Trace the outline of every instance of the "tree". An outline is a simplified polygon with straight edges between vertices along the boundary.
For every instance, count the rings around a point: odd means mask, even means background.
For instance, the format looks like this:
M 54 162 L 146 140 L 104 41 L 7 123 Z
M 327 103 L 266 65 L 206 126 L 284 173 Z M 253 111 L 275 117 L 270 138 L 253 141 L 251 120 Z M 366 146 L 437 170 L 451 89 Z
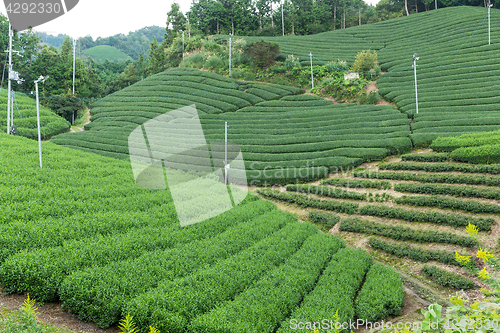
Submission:
M 171 42 L 179 32 L 186 29 L 187 20 L 183 13 L 180 11 L 180 7 L 178 3 L 174 2 L 171 6 L 171 10 L 167 14 L 167 25 L 166 29 L 167 37 Z
M 366 50 L 359 52 L 356 56 L 354 64 L 351 66 L 350 70 L 365 75 L 372 69 L 373 69 L 377 60 L 377 55 L 376 51 Z
M 259 68 L 265 68 L 269 67 L 273 65 L 280 54 L 279 44 L 262 40 L 260 41 L 248 44 L 244 48 L 244 53 L 251 57 L 255 66 Z

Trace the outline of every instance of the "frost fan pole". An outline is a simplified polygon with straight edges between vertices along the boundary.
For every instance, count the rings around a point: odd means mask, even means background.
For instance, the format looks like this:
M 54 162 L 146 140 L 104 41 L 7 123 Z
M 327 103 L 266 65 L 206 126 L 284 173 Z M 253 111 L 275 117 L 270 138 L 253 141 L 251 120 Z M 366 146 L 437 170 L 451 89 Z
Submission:
M 492 6 L 492 5 L 489 0 L 488 7 L 488 33 L 489 45 L 491 44 L 491 40 L 490 27 L 490 10 Z
M 224 184 L 227 185 L 228 185 L 228 173 L 229 167 L 227 153 L 227 120 L 225 123 L 225 151 L 224 170 L 224 174 L 225 180 Z
M 39 152 L 39 158 L 40 168 L 42 168 L 42 158 L 41 139 L 40 119 L 39 106 L 39 95 L 38 84 L 40 81 L 43 82 L 47 79 L 42 76 L 40 76 L 35 82 L 34 80 L 36 92 L 36 99 L 37 119 L 38 134 Z
M 10 128 L 11 100 L 11 82 L 12 60 L 12 36 L 13 34 L 10 23 L 9 21 L 9 47 L 8 52 L 7 50 L 9 56 L 8 73 L 8 89 L 7 110 L 7 134 L 10 134 Z
M 418 101 L 417 84 L 417 79 L 416 70 L 417 64 L 416 66 L 416 61 L 419 60 L 419 56 L 418 58 L 416 52 L 413 56 L 414 63 L 413 68 L 414 68 L 415 86 L 416 104 L 416 114 L 418 114 Z
M 282 32 L 283 36 L 285 35 L 284 32 L 284 9 L 283 11 L 284 4 L 284 0 L 283 0 L 282 5 Z
M 312 55 L 312 54 L 311 52 L 309 56 L 310 56 L 311 71 L 311 75 L 312 89 L 314 89 L 313 73 Z
M 229 37 L 229 77 L 231 77 L 231 69 L 232 65 L 231 61 L 232 51 L 232 35 L 230 32 Z M 227 126 L 227 121 L 226 124 Z M 227 127 L 226 130 L 227 132 Z

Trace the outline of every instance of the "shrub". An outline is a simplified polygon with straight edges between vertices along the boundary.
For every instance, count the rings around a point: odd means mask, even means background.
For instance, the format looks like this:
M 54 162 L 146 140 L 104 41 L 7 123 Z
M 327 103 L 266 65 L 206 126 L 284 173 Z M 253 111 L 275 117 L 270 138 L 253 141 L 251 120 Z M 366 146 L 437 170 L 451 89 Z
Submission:
M 267 68 L 273 65 L 280 54 L 280 48 L 279 44 L 273 42 L 269 42 L 262 40 L 261 41 L 255 42 L 248 44 L 244 47 L 244 53 L 253 58 L 254 65 L 258 68 Z
M 381 190 L 382 189 L 386 190 L 387 189 L 391 189 L 392 187 L 391 183 L 386 181 L 373 181 L 356 179 L 334 178 L 325 180 L 320 183 L 322 184 L 340 186 L 348 188 L 362 188 L 360 189 L 369 188 L 373 188 Z
M 330 229 L 333 228 L 340 219 L 341 218 L 337 215 L 332 214 L 327 212 L 319 211 L 310 211 L 309 213 L 309 217 L 311 221 L 323 224 L 325 226 Z
M 422 271 L 428 276 L 432 278 L 439 284 L 443 286 L 448 286 L 457 289 L 474 289 L 476 286 L 473 281 L 458 274 L 444 270 L 435 266 L 423 265 Z
M 500 174 L 500 165 L 473 165 L 454 163 L 432 163 L 406 162 L 404 163 L 396 162 L 394 163 L 386 163 L 379 165 L 379 169 L 382 170 L 419 170 L 429 172 L 451 172 L 474 173 L 481 173 Z
M 450 157 L 451 156 L 447 153 L 414 153 L 410 154 L 406 154 L 401 156 L 402 160 L 405 161 L 428 162 L 445 162 L 449 161 Z
M 356 56 L 354 64 L 351 66 L 350 70 L 355 72 L 359 72 L 361 74 L 367 75 L 370 70 L 373 69 L 377 60 L 377 51 L 365 50 L 360 52 L 356 55 Z
M 378 103 L 381 98 L 381 96 L 375 91 L 371 91 L 367 96 L 367 104 L 371 104 L 374 105 Z
M 500 200 L 500 189 L 484 188 L 462 185 L 434 184 L 405 183 L 399 183 L 394 185 L 394 190 L 400 192 L 407 192 L 425 194 L 435 194 L 448 195 L 460 197 L 460 196 L 482 198 Z
M 366 322 L 376 322 L 377 320 L 384 319 L 390 316 L 399 314 L 403 305 L 404 295 L 401 278 L 394 268 L 375 263 L 367 273 L 365 282 L 357 297 L 355 302 L 356 310 L 356 316 Z
M 417 242 L 430 242 L 454 244 L 466 247 L 470 247 L 477 245 L 477 241 L 470 237 L 460 236 L 450 233 L 421 230 L 400 226 L 390 226 L 380 223 L 364 220 L 357 218 L 349 218 L 341 221 L 339 231 L 345 231 L 383 236 L 397 240 L 411 240 Z
M 395 203 L 417 206 L 422 206 L 442 208 L 459 209 L 475 213 L 500 213 L 500 206 L 494 204 L 484 203 L 473 200 L 459 199 L 436 195 L 430 196 L 403 196 L 395 199 Z
M 465 162 L 476 164 L 483 164 L 500 163 L 500 144 L 495 144 L 491 145 L 487 145 L 472 147 L 465 147 L 459 148 L 455 150 L 451 153 L 451 157 L 456 161 Z
M 327 186 L 317 186 L 308 184 L 306 185 L 288 185 L 286 188 L 287 191 L 292 192 L 299 192 L 307 194 L 314 194 L 320 196 L 335 198 L 347 199 L 358 200 L 366 200 L 366 194 L 334 188 Z

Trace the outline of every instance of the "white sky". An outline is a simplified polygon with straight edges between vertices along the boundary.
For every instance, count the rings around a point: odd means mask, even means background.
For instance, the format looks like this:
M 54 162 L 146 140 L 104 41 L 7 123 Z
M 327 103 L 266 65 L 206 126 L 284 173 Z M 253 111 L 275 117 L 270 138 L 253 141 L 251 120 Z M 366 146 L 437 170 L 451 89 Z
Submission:
M 77 6 L 66 14 L 49 22 L 34 28 L 34 30 L 54 35 L 61 33 L 76 37 L 92 36 L 94 40 L 98 37 L 106 37 L 121 33 L 126 34 L 144 27 L 154 25 L 162 27 L 166 26 L 167 13 L 175 0 L 80 0 Z M 181 11 L 185 13 L 189 10 L 192 0 L 177 0 L 181 7 Z M 6 15 L 4 2 L 2 1 L 0 7 L 0 12 Z M 376 4 L 379 0 L 364 0 L 368 3 Z

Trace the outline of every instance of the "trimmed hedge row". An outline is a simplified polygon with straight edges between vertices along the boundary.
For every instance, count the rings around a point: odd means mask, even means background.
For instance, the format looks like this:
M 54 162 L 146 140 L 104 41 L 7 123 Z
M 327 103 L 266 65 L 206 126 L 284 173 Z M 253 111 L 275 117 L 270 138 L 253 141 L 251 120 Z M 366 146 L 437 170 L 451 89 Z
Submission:
M 459 262 L 455 260 L 455 252 L 450 252 L 438 250 L 429 250 L 423 247 L 411 246 L 409 244 L 390 242 L 384 241 L 371 235 L 368 240 L 369 245 L 374 248 L 382 250 L 398 257 L 407 257 L 422 262 L 428 262 L 429 260 L 433 260 L 451 265 L 461 266 Z
M 427 162 L 445 162 L 449 161 L 450 157 L 450 155 L 446 153 L 413 153 L 411 154 L 406 154 L 401 156 L 402 161 L 406 161 Z
M 269 279 L 275 268 L 283 264 L 289 258 L 301 256 L 300 250 L 307 238 L 318 233 L 317 227 L 307 223 L 290 223 L 282 229 L 248 249 L 223 261 L 217 263 L 204 270 L 179 279 L 163 281 L 159 283 L 157 287 L 132 299 L 125 304 L 122 314 L 130 314 L 139 327 L 153 326 L 163 332 L 184 332 L 193 319 L 233 299 L 239 294 L 263 278 Z
M 298 331 L 292 325 L 298 322 L 306 322 L 317 323 L 327 318 L 331 320 L 337 311 L 339 316 L 338 321 L 340 325 L 353 319 L 355 311 L 353 300 L 362 283 L 366 273 L 372 264 L 373 260 L 371 256 L 364 251 L 359 249 L 343 248 L 336 253 L 327 267 L 321 276 L 312 292 L 305 297 L 298 308 L 290 314 L 287 320 L 283 321 L 277 333 L 290 333 Z
M 360 200 L 366 200 L 367 198 L 366 193 L 361 193 L 343 190 L 337 188 L 333 188 L 328 186 L 318 186 L 307 184 L 303 185 L 287 185 L 285 189 L 289 192 L 299 192 L 307 194 L 312 194 L 320 196 L 335 198 L 345 199 Z
M 291 257 L 283 264 L 273 270 L 264 278 L 255 283 L 252 287 L 239 294 L 236 298 L 209 312 L 194 319 L 190 325 L 191 331 L 208 333 L 231 332 L 266 333 L 274 332 L 274 328 L 289 314 L 314 287 L 324 268 L 331 258 L 337 251 L 345 246 L 339 238 L 324 234 L 318 234 L 308 238 L 298 252 Z
M 60 246 L 37 250 L 27 249 L 9 257 L 0 267 L 0 279 L 6 292 L 11 293 L 21 293 L 27 291 L 41 301 L 53 301 L 58 299 L 60 285 L 67 276 L 75 271 L 94 266 L 104 266 L 113 262 L 139 257 L 146 251 L 165 249 L 214 236 L 224 231 L 235 223 L 242 222 L 276 208 L 274 205 L 263 205 L 257 201 L 241 206 L 210 219 L 201 224 L 196 224 L 187 228 L 183 228 L 178 224 L 160 227 L 150 227 L 133 230 L 123 234 L 119 234 L 108 237 L 96 237 L 92 239 L 80 239 L 67 242 Z
M 272 198 L 276 199 L 290 203 L 296 204 L 302 207 L 308 207 L 331 211 L 334 211 L 339 213 L 354 214 L 357 212 L 359 205 L 354 203 L 344 202 L 339 202 L 331 200 L 322 200 L 314 198 L 310 198 L 306 195 L 302 194 L 294 193 L 281 192 L 277 190 L 264 189 L 256 191 L 263 196 Z
M 439 284 L 446 287 L 447 286 L 457 289 L 473 289 L 477 286 L 473 281 L 461 275 L 451 272 L 442 269 L 435 266 L 423 265 L 422 271 L 428 276 L 432 278 Z
M 477 164 L 481 164 L 500 163 L 500 144 L 493 144 L 491 145 L 486 145 L 474 147 L 462 147 L 455 150 L 450 154 L 452 158 L 457 161 L 470 163 Z
M 468 174 L 454 174 L 446 173 L 442 174 L 432 173 L 421 173 L 397 172 L 386 171 L 388 172 L 360 172 L 352 173 L 353 177 L 382 179 L 401 180 L 416 181 L 426 183 L 439 183 L 462 184 L 477 185 L 500 186 L 500 177 L 495 176 Z
M 405 195 L 395 199 L 395 203 L 417 206 L 422 206 L 442 208 L 458 209 L 475 213 L 500 213 L 500 206 L 493 204 L 479 202 L 474 200 L 458 199 L 435 195 L 429 196 L 407 196 Z
M 311 221 L 319 223 L 325 226 L 330 229 L 333 228 L 340 219 L 341 218 L 337 215 L 332 214 L 327 212 L 319 211 L 310 211 L 309 213 L 309 217 Z
M 322 181 L 321 184 L 328 185 L 338 186 L 350 188 L 372 188 L 381 190 L 382 189 L 391 189 L 392 187 L 391 183 L 386 181 L 374 181 L 355 179 L 336 178 L 333 178 Z M 353 176 L 356 177 L 358 176 Z
M 436 151 L 451 152 L 459 148 L 464 147 L 481 146 L 485 145 L 498 144 L 500 143 L 500 131 L 493 131 L 489 132 L 484 132 L 468 134 L 461 135 L 457 137 L 440 137 L 433 141 L 430 147 L 431 148 Z
M 422 194 L 435 194 L 448 195 L 460 197 L 472 197 L 490 199 L 500 200 L 500 190 L 496 189 L 474 187 L 463 185 L 432 184 L 408 183 L 399 183 L 394 185 L 394 190 L 400 192 L 406 192 Z
M 125 261 L 115 262 L 103 267 L 96 267 L 76 272 L 65 278 L 60 287 L 60 297 L 63 307 L 72 313 L 91 321 L 95 322 L 101 327 L 109 327 L 120 320 L 123 305 L 127 299 L 139 293 L 143 293 L 156 286 L 158 281 L 182 277 L 204 268 L 213 263 L 227 258 L 240 252 L 267 237 L 295 219 L 292 215 L 273 210 L 243 223 L 239 223 L 214 237 L 184 244 L 171 249 L 148 252 L 140 257 Z
M 477 241 L 471 237 L 459 236 L 451 233 L 420 230 L 412 229 L 408 227 L 398 226 L 390 226 L 383 224 L 357 218 L 349 218 L 341 221 L 339 230 L 344 231 L 369 234 L 383 236 L 397 240 L 409 240 L 417 242 L 426 242 L 445 243 L 458 245 L 466 247 L 472 247 L 477 245 Z
M 362 215 L 400 219 L 411 222 L 425 222 L 456 227 L 465 227 L 470 223 L 476 225 L 480 231 L 491 231 L 491 226 L 494 222 L 494 219 L 490 218 L 481 218 L 466 216 L 462 214 L 446 214 L 438 212 L 426 212 L 418 210 L 412 210 L 396 207 L 391 207 L 383 205 L 366 205 L 359 208 L 359 214 Z M 395 202 L 402 204 L 411 204 L 405 201 L 405 199 L 397 198 Z M 415 197 L 407 197 L 411 199 Z M 406 199 L 406 196 L 401 197 Z
M 356 316 L 368 322 L 376 322 L 377 320 L 384 319 L 390 316 L 399 314 L 403 305 L 404 295 L 401 278 L 394 268 L 375 263 L 367 273 L 365 282 L 355 301 L 356 311 Z
M 403 163 L 399 162 L 395 162 L 393 163 L 386 163 L 379 165 L 379 170 L 412 170 L 410 171 L 419 170 L 429 172 L 451 172 L 474 173 L 479 173 L 500 174 L 500 165 L 471 165 L 455 163 L 443 162 L 445 163 L 433 163 L 407 162 Z

